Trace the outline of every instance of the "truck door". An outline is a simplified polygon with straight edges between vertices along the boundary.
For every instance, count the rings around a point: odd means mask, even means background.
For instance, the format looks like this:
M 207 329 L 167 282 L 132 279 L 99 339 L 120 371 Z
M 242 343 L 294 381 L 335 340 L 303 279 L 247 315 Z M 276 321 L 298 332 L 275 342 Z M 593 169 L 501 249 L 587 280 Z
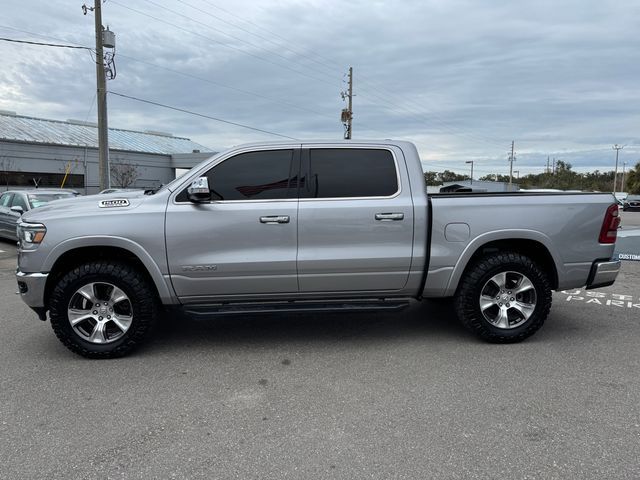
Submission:
M 400 150 L 375 146 L 328 148 L 303 145 L 299 210 L 298 257 L 297 261 L 300 292 L 338 292 L 400 290 L 406 285 L 411 264 L 414 222 L 413 205 L 404 158 Z
M 189 201 L 186 192 L 187 184 L 169 200 L 165 225 L 168 262 L 172 283 L 178 297 L 185 301 L 200 301 L 222 295 L 255 295 L 277 293 L 294 293 L 298 292 L 296 268 L 297 230 L 297 177 L 299 166 L 299 147 L 278 148 L 232 154 L 199 176 L 207 176 L 213 199 L 210 203 L 197 204 Z

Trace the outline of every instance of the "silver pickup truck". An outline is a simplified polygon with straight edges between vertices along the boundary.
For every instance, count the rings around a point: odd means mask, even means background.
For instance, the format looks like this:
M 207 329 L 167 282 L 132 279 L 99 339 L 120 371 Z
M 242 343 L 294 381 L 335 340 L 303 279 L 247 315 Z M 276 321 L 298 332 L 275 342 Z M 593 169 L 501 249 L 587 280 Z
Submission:
M 553 290 L 581 287 L 594 288 L 613 284 L 621 264 L 611 260 L 619 222 L 617 206 L 611 194 L 461 193 L 427 195 L 418 152 L 412 143 L 397 141 L 365 142 L 268 143 L 237 147 L 209 159 L 153 194 L 119 193 L 62 200 L 24 214 L 19 226 L 18 289 L 24 301 L 45 321 L 47 312 L 56 335 L 69 349 L 87 357 L 102 358 L 127 354 L 146 337 L 161 310 L 200 317 L 263 312 L 397 310 L 424 298 L 452 297 L 458 318 L 471 331 L 486 341 L 501 343 L 521 341 L 540 329 L 549 313 Z

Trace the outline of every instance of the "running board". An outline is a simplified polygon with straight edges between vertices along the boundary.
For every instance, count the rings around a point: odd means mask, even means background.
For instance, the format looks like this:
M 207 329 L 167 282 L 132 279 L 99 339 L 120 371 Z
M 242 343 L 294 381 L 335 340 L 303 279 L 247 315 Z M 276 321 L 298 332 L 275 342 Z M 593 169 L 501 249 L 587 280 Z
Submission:
M 228 303 L 184 305 L 182 308 L 185 313 L 196 318 L 204 318 L 225 315 L 248 314 L 263 314 L 299 312 L 356 312 L 379 311 L 399 311 L 407 308 L 410 304 L 408 300 L 369 300 L 353 301 L 337 300 L 335 301 L 299 301 L 256 303 L 252 302 L 238 303 Z

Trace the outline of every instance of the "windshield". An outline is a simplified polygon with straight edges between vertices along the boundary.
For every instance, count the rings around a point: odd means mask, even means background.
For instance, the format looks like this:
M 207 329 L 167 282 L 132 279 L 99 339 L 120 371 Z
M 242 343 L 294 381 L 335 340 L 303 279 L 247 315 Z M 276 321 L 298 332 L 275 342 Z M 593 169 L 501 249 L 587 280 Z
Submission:
M 636 201 L 640 200 L 640 195 L 630 195 L 624 200 L 627 201 Z
M 48 193 L 28 194 L 28 200 L 31 208 L 37 208 L 46 204 L 52 201 L 60 199 L 70 198 L 74 197 L 74 194 L 70 192 L 62 192 L 58 193 Z

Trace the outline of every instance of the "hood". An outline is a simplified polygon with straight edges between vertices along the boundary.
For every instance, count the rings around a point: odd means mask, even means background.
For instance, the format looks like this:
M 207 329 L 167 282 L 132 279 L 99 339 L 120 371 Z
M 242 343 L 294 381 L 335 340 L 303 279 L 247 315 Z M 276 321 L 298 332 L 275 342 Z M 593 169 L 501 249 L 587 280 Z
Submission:
M 23 214 L 22 220 L 26 222 L 43 222 L 52 218 L 63 217 L 80 216 L 88 214 L 102 214 L 113 210 L 122 211 L 131 210 L 139 206 L 152 196 L 146 196 L 143 191 L 134 191 L 130 192 L 116 192 L 109 194 L 100 194 L 74 197 L 67 199 L 63 199 L 52 201 L 41 207 L 34 208 Z

